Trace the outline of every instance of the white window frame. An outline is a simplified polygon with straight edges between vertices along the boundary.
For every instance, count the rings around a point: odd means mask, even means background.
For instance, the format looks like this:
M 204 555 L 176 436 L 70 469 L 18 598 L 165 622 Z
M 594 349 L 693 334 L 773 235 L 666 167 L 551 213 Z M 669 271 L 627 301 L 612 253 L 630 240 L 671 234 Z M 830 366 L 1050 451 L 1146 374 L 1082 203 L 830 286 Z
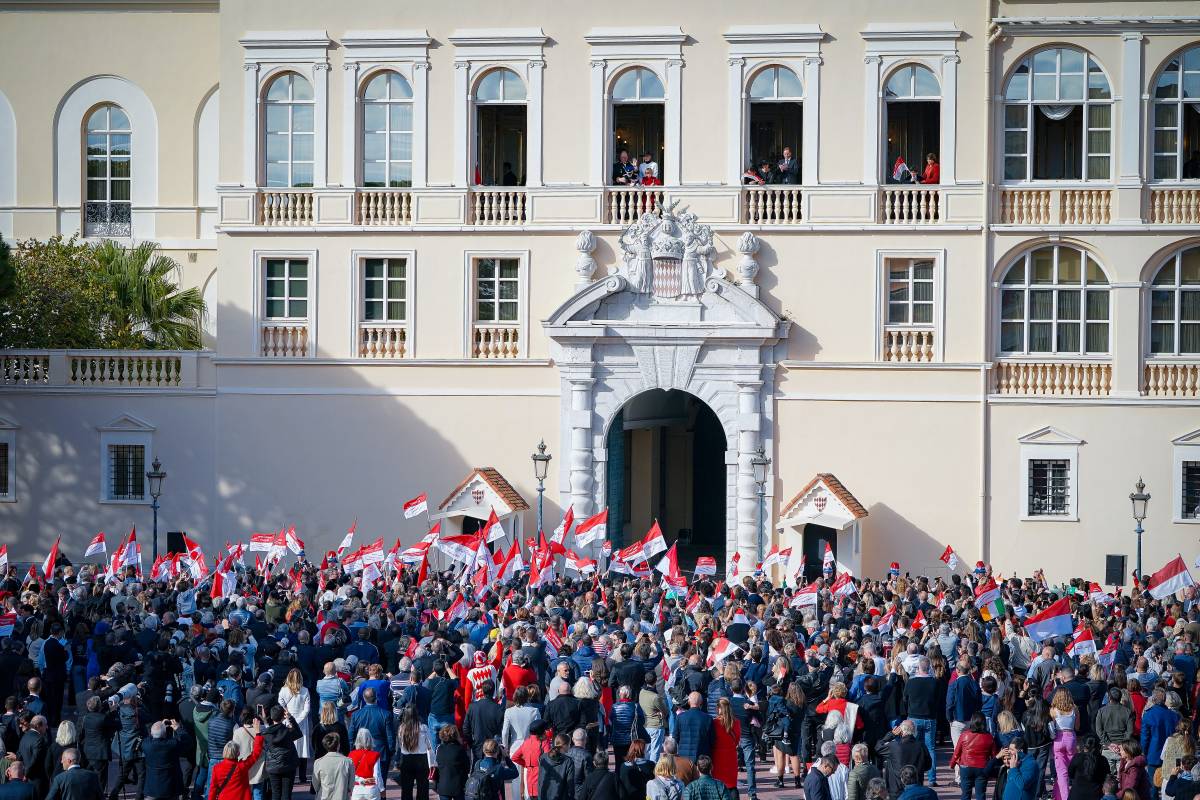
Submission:
M 382 160 L 372 159 L 370 163 L 383 163 L 384 181 L 381 186 L 369 187 L 378 190 L 411 188 L 413 167 L 412 147 L 415 136 L 412 129 L 413 103 L 414 91 L 410 82 L 399 71 L 388 69 L 374 70 L 363 78 L 359 99 L 359 105 L 363 113 L 359 123 L 358 136 L 363 149 L 355 165 L 360 170 L 356 182 L 366 187 L 365 173 L 368 162 L 366 155 L 366 111 L 371 108 L 382 108 L 384 120 L 383 131 L 372 131 L 384 135 L 384 156 Z M 392 128 L 392 108 L 406 105 L 410 111 L 410 124 L 407 130 Z M 410 138 L 409 159 L 398 158 L 393 151 L 392 136 L 407 134 Z M 400 165 L 406 163 L 409 167 L 409 186 L 391 186 L 393 164 Z M 366 89 L 377 80 L 382 80 L 387 87 L 388 97 L 372 99 L 366 97 Z M 390 96 L 393 75 L 408 87 L 409 97 L 394 98 Z
M 876 361 L 883 361 L 884 335 L 889 328 L 920 328 L 932 330 L 934 334 L 934 362 L 944 362 L 945 344 L 944 324 L 945 318 L 945 277 L 946 249 L 917 250 L 897 249 L 882 249 L 876 251 L 876 280 L 877 284 L 873 351 Z M 892 260 L 934 260 L 934 274 L 933 323 L 928 325 L 922 324 L 891 325 L 887 322 L 889 298 L 889 272 L 888 263 Z
M 1151 360 L 1195 359 L 1200 353 L 1181 351 L 1182 329 L 1182 299 L 1185 294 L 1200 293 L 1200 285 L 1182 285 L 1181 267 L 1183 253 L 1195 249 L 1200 256 L 1200 242 L 1177 249 L 1160 262 L 1159 266 L 1150 274 L 1145 284 L 1143 311 L 1145 346 L 1145 358 Z M 1171 323 L 1173 330 L 1173 347 L 1170 352 L 1155 353 L 1151 350 L 1153 325 L 1164 324 L 1166 320 L 1156 321 L 1152 319 L 1153 307 L 1153 294 L 1157 291 L 1169 291 L 1173 294 L 1174 312 Z M 1169 266 L 1173 266 L 1175 271 L 1175 279 L 1172 284 L 1158 285 L 1154 283 L 1158 275 Z M 1200 324 L 1189 321 L 1188 324 Z
M 1108 362 L 1112 357 L 1116 330 L 1114 316 L 1114 290 L 1121 287 L 1113 282 L 1104 266 L 1094 253 L 1080 246 L 1060 241 L 1050 241 L 1037 244 L 1008 259 L 995 277 L 993 299 L 994 320 L 993 331 L 996 356 L 1002 358 L 1023 359 L 1089 361 Z M 1081 350 L 1074 352 L 1067 352 L 1056 349 L 1048 351 L 1029 351 L 1029 333 L 1031 322 L 1048 322 L 1051 326 L 1052 336 L 1057 346 L 1058 306 L 1058 291 L 1078 288 L 1081 292 L 1079 325 Z M 1087 352 L 1087 291 L 1102 289 L 1108 291 L 1108 319 L 1103 321 L 1108 325 L 1108 349 L 1105 353 Z M 1023 291 L 1023 348 L 1019 351 L 1002 351 L 1003 293 L 1006 289 Z M 1057 280 L 1058 252 L 1064 247 L 1081 252 L 1081 281 L 1078 285 L 1061 283 Z M 1048 247 L 1055 247 L 1054 265 L 1055 281 L 1047 284 L 1031 284 L 1032 253 Z M 1030 320 L 1029 293 L 1036 290 L 1047 290 L 1053 293 L 1053 317 L 1049 320 Z M 1096 285 L 1092 290 L 1086 282 L 1088 258 L 1096 262 L 1107 282 Z M 1021 284 L 1005 284 L 1004 280 L 1010 270 L 1017 265 L 1018 260 L 1025 263 L 1025 277 Z
M 1040 522 L 1078 522 L 1080 484 L 1079 479 L 1079 449 L 1085 442 L 1056 428 L 1048 426 L 1018 439 L 1020 450 L 1020 470 L 1018 476 L 1019 512 L 1021 521 Z M 1069 462 L 1068 475 L 1068 492 L 1067 513 L 1059 515 L 1038 515 L 1029 513 L 1029 485 L 1031 462 L 1042 460 L 1065 460 Z
M 527 358 L 530 327 L 528 323 L 529 305 L 529 250 L 469 250 L 464 252 L 464 323 L 463 358 L 482 363 L 495 362 L 491 359 L 477 359 L 473 357 L 474 330 L 476 322 L 475 271 L 475 262 L 481 259 L 489 258 L 518 260 L 519 266 L 517 329 L 519 333 L 517 358 Z
M 0 444 L 7 445 L 7 473 L 8 480 L 7 485 L 0 485 L 0 503 L 17 503 L 17 458 L 16 443 L 18 425 L 0 416 Z
M 295 100 L 296 80 L 305 81 L 313 89 L 311 79 L 300 73 L 287 70 L 274 73 L 264 84 L 261 103 L 263 111 L 261 171 L 259 177 L 260 185 L 272 190 L 285 191 L 289 189 L 310 189 L 316 187 L 316 143 L 315 90 L 312 100 Z M 267 160 L 267 140 L 271 134 L 286 134 L 288 149 L 287 159 L 272 162 Z M 288 121 L 286 130 L 269 131 L 266 126 L 267 112 L 271 107 L 287 109 Z M 295 140 L 297 136 L 311 136 L 313 140 L 313 157 L 311 161 L 297 158 L 295 154 Z M 296 108 L 306 106 L 313 106 L 313 131 L 298 130 L 296 126 Z M 268 171 L 271 163 L 287 165 L 288 182 L 281 186 L 269 186 Z M 295 167 L 304 164 L 310 164 L 312 169 L 312 180 L 309 185 L 298 185 L 295 181 Z M 282 100 L 270 100 L 267 96 L 276 83 L 285 80 L 290 81 L 287 98 Z
M 886 79 L 898 68 L 909 64 L 927 67 L 938 81 L 941 92 L 939 147 L 940 186 L 954 186 L 957 182 L 957 76 L 959 62 L 958 41 L 964 34 L 951 22 L 907 23 L 880 22 L 869 23 L 860 34 L 866 44 L 864 60 L 865 72 L 864 144 L 862 170 L 864 186 L 879 186 L 883 172 L 882 164 L 886 154 L 886 130 L 883 124 L 886 99 L 884 95 Z
M 116 499 L 110 495 L 110 472 L 109 447 L 122 445 L 139 446 L 144 448 L 144 468 L 149 469 L 155 457 L 154 446 L 155 427 L 146 421 L 131 415 L 124 415 L 97 429 L 100 433 L 99 466 L 99 500 L 100 504 L 151 506 L 148 479 L 144 483 L 145 493 L 141 499 Z
M 286 72 L 294 72 L 309 80 L 313 90 L 314 122 L 313 189 L 322 189 L 328 185 L 328 88 L 330 67 L 328 52 L 333 43 L 324 31 L 301 30 L 297 31 L 256 31 L 247 33 L 239 42 L 243 49 L 243 186 L 256 188 L 265 182 L 265 117 L 264 104 L 266 87 L 277 76 Z
M 1004 76 L 998 96 L 997 104 L 999 108 L 998 145 L 996 149 L 998 183 L 1013 186 L 1034 184 L 1043 185 L 1065 185 L 1080 184 L 1101 185 L 1112 184 L 1116 179 L 1119 152 L 1117 147 L 1118 113 L 1118 95 L 1111 75 L 1099 58 L 1087 49 L 1076 45 L 1055 43 L 1033 48 L 1022 54 Z M 1033 123 L 1038 105 L 1079 105 L 1082 109 L 1082 125 L 1081 178 L 1048 179 L 1033 177 Z M 1053 51 L 1072 50 L 1079 52 L 1084 60 L 1082 77 L 1083 99 L 1052 103 L 1034 100 L 1033 60 L 1038 54 L 1049 50 Z M 1026 138 L 1025 159 L 1025 177 L 1009 179 L 1005 177 L 1005 161 L 1007 153 L 1005 142 L 1005 132 L 1023 130 Z M 1108 177 L 1088 178 L 1089 160 L 1092 155 L 1088 148 L 1088 133 L 1094 130 L 1107 130 L 1109 134 L 1109 147 L 1107 153 L 1109 164 Z M 1018 68 L 1025 63 L 1029 64 L 1027 95 L 1025 100 L 1006 100 L 1008 87 Z M 1092 61 L 1098 66 L 1108 86 L 1109 99 L 1093 99 L 1089 97 L 1089 65 Z M 1108 105 L 1110 118 L 1108 128 L 1093 128 L 1090 123 L 1090 107 Z M 1006 110 L 1010 106 L 1025 107 L 1025 128 L 1008 128 Z M 1061 52 L 1056 58 L 1056 89 L 1061 82 Z
M 664 157 L 660 176 L 665 186 L 679 186 L 681 182 L 681 137 L 682 123 L 681 106 L 683 55 L 682 46 L 687 37 L 679 26 L 641 26 L 637 27 L 600 27 L 589 30 L 584 39 L 590 48 L 590 118 L 591 132 L 589 154 L 588 185 L 596 187 L 608 186 L 615 157 L 613 151 L 611 90 L 616 76 L 630 67 L 643 67 L 655 73 L 664 86 Z
M 407 359 L 416 358 L 416 318 L 417 314 L 416 297 L 416 250 L 354 250 L 351 252 L 350 287 L 349 293 L 354 311 L 352 316 L 351 337 L 354 357 L 359 357 L 361 329 L 369 322 L 365 318 L 365 260 L 370 259 L 404 259 L 406 263 L 406 320 L 402 323 L 379 321 L 369 323 L 385 326 L 403 327 L 406 332 L 405 346 Z
M 1171 518 L 1174 523 L 1194 525 L 1200 524 L 1200 516 L 1193 518 L 1187 518 L 1182 515 L 1183 489 L 1183 468 L 1184 462 L 1200 462 L 1200 430 L 1196 430 L 1172 440 L 1172 509 Z
M 548 40 L 541 28 L 490 28 L 486 29 L 457 29 L 447 38 L 454 46 L 454 162 L 453 185 L 462 188 L 472 187 L 475 156 L 475 113 L 474 90 L 481 76 L 497 67 L 504 67 L 513 71 L 524 81 L 526 90 L 526 187 L 543 186 L 543 76 L 545 65 L 543 49 Z
M 308 330 L 308 351 L 306 355 L 310 357 L 317 352 L 317 339 L 318 321 L 317 302 L 319 285 L 318 276 L 318 250 L 254 250 L 252 254 L 252 273 L 254 277 L 253 293 L 254 321 L 254 355 L 258 356 L 262 351 L 262 329 L 264 324 L 280 321 L 306 325 Z M 266 313 L 266 261 L 276 259 L 304 259 L 308 261 L 308 301 L 306 318 L 267 318 Z
M 81 234 L 86 238 L 132 238 L 132 166 L 133 162 L 132 137 L 132 123 L 127 112 L 116 103 L 106 102 L 97 105 L 87 115 L 85 122 L 83 159 L 85 164 L 83 214 Z M 109 230 L 89 231 L 87 208 L 93 204 L 108 206 L 128 206 L 129 233 L 115 233 Z M 129 140 L 128 155 L 113 157 L 113 136 L 127 136 Z M 113 200 L 113 181 L 122 181 L 127 184 L 129 197 L 125 200 Z M 102 156 L 93 156 L 88 141 L 92 136 L 104 137 L 104 152 Z M 112 176 L 114 160 L 118 163 L 124 161 L 129 167 L 129 177 L 116 179 Z M 91 199 L 90 186 L 94 181 L 104 186 L 104 199 Z M 122 128 L 114 127 L 111 122 L 113 109 L 119 111 L 126 119 L 127 125 Z M 89 127 L 92 117 L 103 111 L 107 122 L 101 128 L 93 129 Z M 104 164 L 104 176 L 94 177 L 90 173 L 90 165 L 92 161 Z
M 1183 98 L 1184 60 L 1186 54 L 1194 51 L 1200 57 L 1200 43 L 1192 43 L 1166 58 L 1154 74 L 1154 79 L 1149 87 L 1148 152 L 1147 174 L 1149 182 L 1161 184 L 1179 184 L 1183 186 L 1194 187 L 1199 180 L 1195 178 L 1186 179 L 1182 177 L 1182 168 L 1187 156 L 1183 151 L 1182 131 L 1184 115 L 1188 105 L 1197 105 L 1196 110 L 1192 113 L 1200 113 L 1200 98 Z M 1176 110 L 1176 124 L 1173 129 L 1176 134 L 1176 143 L 1173 153 L 1155 151 L 1155 135 L 1158 130 L 1173 130 L 1168 126 L 1159 127 L 1156 122 L 1156 111 L 1159 106 L 1174 106 Z M 1179 81 L 1175 98 L 1158 98 L 1156 94 L 1160 80 L 1171 62 L 1176 60 L 1180 62 Z M 1169 155 L 1175 159 L 1175 178 L 1156 178 L 1155 173 L 1155 162 L 1158 157 L 1164 157 Z
M 407 80 L 413 91 L 412 189 L 427 187 L 428 111 L 428 78 L 429 70 L 428 49 L 433 41 L 426 30 L 405 30 L 377 31 L 357 30 L 345 32 L 340 41 L 343 53 L 343 71 L 342 162 L 341 185 L 349 188 L 361 184 L 362 156 L 361 98 L 367 82 L 379 72 L 388 70 L 397 72 Z

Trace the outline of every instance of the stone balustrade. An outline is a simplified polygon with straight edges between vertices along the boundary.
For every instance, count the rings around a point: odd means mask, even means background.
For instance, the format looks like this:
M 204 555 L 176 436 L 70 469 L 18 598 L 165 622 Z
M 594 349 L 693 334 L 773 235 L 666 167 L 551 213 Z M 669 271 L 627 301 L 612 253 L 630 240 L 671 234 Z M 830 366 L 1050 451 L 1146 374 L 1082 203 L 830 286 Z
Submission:
M 209 358 L 211 354 L 205 351 L 107 350 L 70 350 L 14 351 L 0 351 L 0 386 L 23 386 L 110 389 L 179 389 L 194 388 L 198 385 L 197 362 L 199 358 Z
M 1200 392 L 1200 362 L 1187 362 L 1150 360 L 1144 364 L 1142 395 L 1156 397 L 1196 397 Z
M 1149 211 L 1151 224 L 1169 224 L 1200 225 L 1200 189 L 1176 188 L 1155 188 L 1150 191 Z
M 473 358 L 492 359 L 516 358 L 520 355 L 519 338 L 520 331 L 517 327 L 492 324 L 488 323 L 477 323 L 474 328 L 472 354 Z
M 306 322 L 289 323 L 269 322 L 262 324 L 260 335 L 260 356 L 276 358 L 301 358 L 309 355 L 309 329 Z
M 994 368 L 994 393 L 1000 395 L 1102 396 L 1110 395 L 1112 386 L 1112 368 L 1110 363 L 1094 361 L 1056 361 L 998 360 Z
M 527 197 L 525 189 L 487 189 L 477 188 L 470 191 L 470 224 L 503 226 L 522 225 L 527 221 Z
M 884 331 L 881 351 L 883 360 L 890 362 L 920 362 L 926 363 L 934 361 L 934 330 L 927 328 L 889 328 Z
M 885 187 L 880 192 L 880 224 L 935 224 L 941 221 L 941 198 L 939 189 L 919 186 Z
M 1047 226 L 1052 225 L 1106 225 L 1112 222 L 1112 190 L 1108 188 L 1071 188 L 1005 187 L 1000 190 L 999 215 L 998 223 L 1005 225 Z
M 398 226 L 411 225 L 413 221 L 413 205 L 411 192 L 399 190 L 365 189 L 358 192 L 357 200 L 358 220 L 360 225 L 369 226 L 394 225 Z
M 665 198 L 665 191 L 660 188 L 634 187 L 611 187 L 606 190 L 606 202 L 607 220 L 608 224 L 627 225 L 633 223 L 644 213 L 659 213 Z
M 300 190 L 266 190 L 259 192 L 258 198 L 259 212 L 259 223 L 264 226 L 271 227 L 313 225 L 315 221 L 314 212 L 314 194 L 312 190 L 298 189 Z
M 405 358 L 408 354 L 408 330 L 406 324 L 362 323 L 360 329 L 358 356 L 362 358 L 389 359 Z
M 803 223 L 802 189 L 796 186 L 781 185 L 777 186 L 759 186 L 743 187 L 742 198 L 745 211 L 744 217 L 747 224 L 758 225 L 790 225 Z

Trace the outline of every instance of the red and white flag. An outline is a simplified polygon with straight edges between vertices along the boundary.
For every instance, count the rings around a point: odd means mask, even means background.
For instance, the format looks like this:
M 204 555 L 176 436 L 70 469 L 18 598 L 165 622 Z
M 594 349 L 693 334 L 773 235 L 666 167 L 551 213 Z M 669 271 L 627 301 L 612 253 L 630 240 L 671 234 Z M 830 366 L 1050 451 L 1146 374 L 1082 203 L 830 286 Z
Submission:
M 738 578 L 739 572 L 739 566 L 741 557 L 740 552 L 736 552 L 731 558 L 727 572 L 727 576 L 730 582 L 734 581 Z
M 1097 653 L 1097 649 L 1091 628 L 1085 623 L 1081 622 L 1072 635 L 1072 639 L 1065 649 L 1066 653 L 1074 657 L 1081 657 L 1085 655 L 1093 655 Z
M 877 631 L 881 633 L 887 633 L 891 631 L 896 612 L 894 606 L 877 618 L 873 627 Z
M 915 632 L 925 627 L 927 623 L 922 610 L 919 609 L 912 623 L 911 631 Z
M 383 538 L 381 537 L 374 542 L 364 546 L 361 551 L 361 557 L 363 565 L 382 563 L 385 558 Z
M 843 572 L 837 576 L 831 587 L 831 592 L 834 596 L 841 597 L 847 597 L 856 593 L 856 587 L 849 572 Z
M 564 541 L 567 534 L 573 525 L 574 519 L 573 506 L 568 508 L 563 518 L 560 523 L 554 530 L 550 538 L 554 542 L 561 545 Z
M 806 568 L 806 557 L 804 553 L 801 553 L 798 566 L 794 573 L 794 577 L 798 584 L 803 582 L 805 578 Z
M 946 564 L 951 571 L 956 570 L 959 562 L 958 556 L 953 550 L 951 546 L 947 546 L 940 557 L 941 561 Z
M 5 543 L 4 545 L 0 545 L 0 575 L 6 574 L 9 564 L 8 559 L 7 546 Z
M 718 637 L 710 644 L 706 666 L 709 670 L 718 665 L 742 648 L 731 641 L 723 637 Z
M 500 522 L 493 508 L 490 512 L 487 520 L 483 529 L 483 538 L 489 544 L 494 541 L 505 538 L 507 535 Z
M 700 606 L 704 599 L 704 598 L 698 591 L 688 596 L 685 606 L 687 613 L 694 615 L 697 610 Z
M 105 540 L 103 532 L 99 532 L 90 542 L 84 554 L 85 558 L 98 554 L 107 554 Z
M 439 519 L 433 526 L 429 528 L 426 535 L 422 538 L 421 542 L 432 544 L 437 541 L 441 534 L 441 522 Z
M 304 542 L 300 539 L 296 533 L 295 526 L 290 526 L 286 532 L 284 539 L 286 547 L 295 555 L 299 556 L 304 554 L 305 548 Z
M 818 603 L 818 588 L 814 583 L 797 590 L 793 596 L 789 604 L 792 608 L 816 607 Z
M 356 518 L 355 518 L 336 551 L 338 557 L 341 558 L 344 552 L 348 550 L 351 545 L 354 534 L 356 530 L 357 522 Z
M 577 546 L 581 548 L 588 546 L 597 541 L 604 541 L 607 535 L 607 529 L 608 509 L 606 508 L 577 525 L 574 532 Z M 611 555 L 611 547 L 605 556 Z
M 645 559 L 648 559 L 659 553 L 667 550 L 667 545 L 664 537 L 657 520 L 654 520 L 650 529 L 641 542 L 642 550 Z
M 556 658 L 562 647 L 563 643 L 560 635 L 551 624 L 545 628 L 544 637 L 546 644 L 546 648 L 551 659 Z
M 714 557 L 702 556 L 697 558 L 697 560 L 694 571 L 694 575 L 716 575 L 716 561 Z
M 1106 669 L 1111 668 L 1115 660 L 1115 656 L 1118 648 L 1117 640 L 1115 636 L 1111 636 L 1106 642 L 1104 648 L 1096 654 L 1097 663 Z
M 274 549 L 276 537 L 276 533 L 252 533 L 249 540 L 248 551 L 255 552 L 270 552 Z
M 825 544 L 825 548 L 823 556 L 823 569 L 827 568 L 836 569 L 836 561 L 830 544 L 827 540 Z
M 792 551 L 790 547 L 780 550 L 778 544 L 774 544 L 760 566 L 763 569 L 778 564 L 786 564 L 790 557 Z
M 676 544 L 672 544 L 663 557 L 658 562 L 655 567 L 656 570 L 669 577 L 680 577 L 677 554 Z
M 42 571 L 47 582 L 52 578 L 54 569 L 58 554 L 61 536 L 55 542 L 43 564 Z
M 597 569 L 596 560 L 579 556 L 572 551 L 568 550 L 565 557 L 564 567 L 582 574 L 587 574 L 593 572 Z
M 483 543 L 483 537 L 480 533 L 456 536 L 442 537 L 436 542 L 435 547 L 445 553 L 453 560 L 465 563 L 473 563 L 479 550 Z
M 1152 597 L 1160 600 L 1170 596 L 1179 590 L 1195 583 L 1182 557 L 1178 556 L 1169 562 L 1161 569 L 1150 576 L 1146 588 Z
M 1093 582 L 1089 584 L 1088 597 L 1089 601 L 1096 602 L 1105 605 L 1109 605 L 1115 602 L 1115 598 L 1103 589 L 1100 584 Z
M 194 581 L 200 581 L 208 572 L 205 555 L 198 544 L 185 535 L 183 541 L 186 551 L 178 561 L 177 566 L 187 566 Z
M 611 541 L 605 540 L 602 545 L 601 550 L 602 555 L 606 558 L 611 557 L 613 552 L 613 547 Z
M 410 564 L 420 563 L 425 558 L 426 554 L 431 546 L 429 542 L 421 542 L 399 553 L 398 559 L 401 563 Z
M 215 568 L 209 594 L 214 601 L 217 597 L 225 598 L 232 596 L 236 590 L 238 578 L 233 563 L 233 556 L 228 556 Z
M 416 497 L 403 503 L 403 514 L 406 519 L 410 519 L 423 513 L 428 513 L 428 502 L 427 493 L 423 492 Z
M 17 616 L 15 612 L 0 615 L 0 637 L 11 637 L 14 633 Z
M 616 552 L 615 558 L 620 561 L 629 564 L 645 561 L 647 557 L 644 551 L 642 542 L 638 541 Z
M 509 550 L 497 572 L 494 580 L 501 582 L 511 579 L 512 577 L 525 569 L 524 559 L 522 555 L 519 541 L 514 540 Z

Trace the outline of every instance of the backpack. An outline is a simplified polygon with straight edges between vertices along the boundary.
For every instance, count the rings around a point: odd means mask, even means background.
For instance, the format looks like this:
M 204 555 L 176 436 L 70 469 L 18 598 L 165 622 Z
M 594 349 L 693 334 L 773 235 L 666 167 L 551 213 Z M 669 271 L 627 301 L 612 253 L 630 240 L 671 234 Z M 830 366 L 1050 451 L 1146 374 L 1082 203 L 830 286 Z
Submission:
M 777 707 L 769 712 L 763 728 L 763 736 L 770 741 L 785 741 L 789 738 L 790 726 L 790 718 L 785 708 Z
M 686 707 L 687 703 L 688 692 L 686 684 L 684 680 L 684 668 L 678 668 L 673 675 L 674 681 L 668 693 L 673 706 L 678 707 Z
M 490 800 L 498 794 L 495 784 L 495 778 L 500 765 L 495 763 L 490 767 L 484 767 L 480 761 L 472 770 L 464 787 L 464 800 Z

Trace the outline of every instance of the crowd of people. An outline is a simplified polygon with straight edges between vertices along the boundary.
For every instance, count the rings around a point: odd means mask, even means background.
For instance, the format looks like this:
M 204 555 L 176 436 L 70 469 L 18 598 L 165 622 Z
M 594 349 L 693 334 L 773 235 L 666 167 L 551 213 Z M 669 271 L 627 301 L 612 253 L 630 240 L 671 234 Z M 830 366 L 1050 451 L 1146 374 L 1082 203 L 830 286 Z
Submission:
M 401 563 L 370 582 L 328 558 L 321 567 L 301 558 L 289 571 L 239 570 L 233 594 L 184 574 L 164 581 L 140 580 L 131 567 L 107 578 L 99 568 L 59 565 L 40 586 L 9 572 L 0 589 L 12 632 L 0 639 L 1 800 L 120 797 L 162 800 L 289 800 L 296 785 L 308 784 L 320 800 L 374 800 L 395 792 L 407 800 L 592 800 L 756 800 L 761 776 L 810 800 L 933 800 L 933 786 L 954 783 L 965 800 L 1192 800 L 1200 791 L 1195 742 L 1200 609 L 1192 586 L 1159 600 L 1144 592 L 1106 594 L 1084 579 L 1053 587 L 1039 574 L 997 581 L 1003 614 L 977 607 L 976 588 L 994 579 L 982 564 L 973 575 L 901 576 L 898 564 L 882 579 L 834 577 L 830 568 L 803 591 L 755 572 L 733 580 L 693 574 L 686 589 L 613 572 L 581 576 L 559 571 L 530 588 L 527 571 L 476 594 L 455 569 L 423 574 Z M 1063 599 L 1098 646 L 1085 654 L 1071 635 L 1040 639 L 1022 621 Z

